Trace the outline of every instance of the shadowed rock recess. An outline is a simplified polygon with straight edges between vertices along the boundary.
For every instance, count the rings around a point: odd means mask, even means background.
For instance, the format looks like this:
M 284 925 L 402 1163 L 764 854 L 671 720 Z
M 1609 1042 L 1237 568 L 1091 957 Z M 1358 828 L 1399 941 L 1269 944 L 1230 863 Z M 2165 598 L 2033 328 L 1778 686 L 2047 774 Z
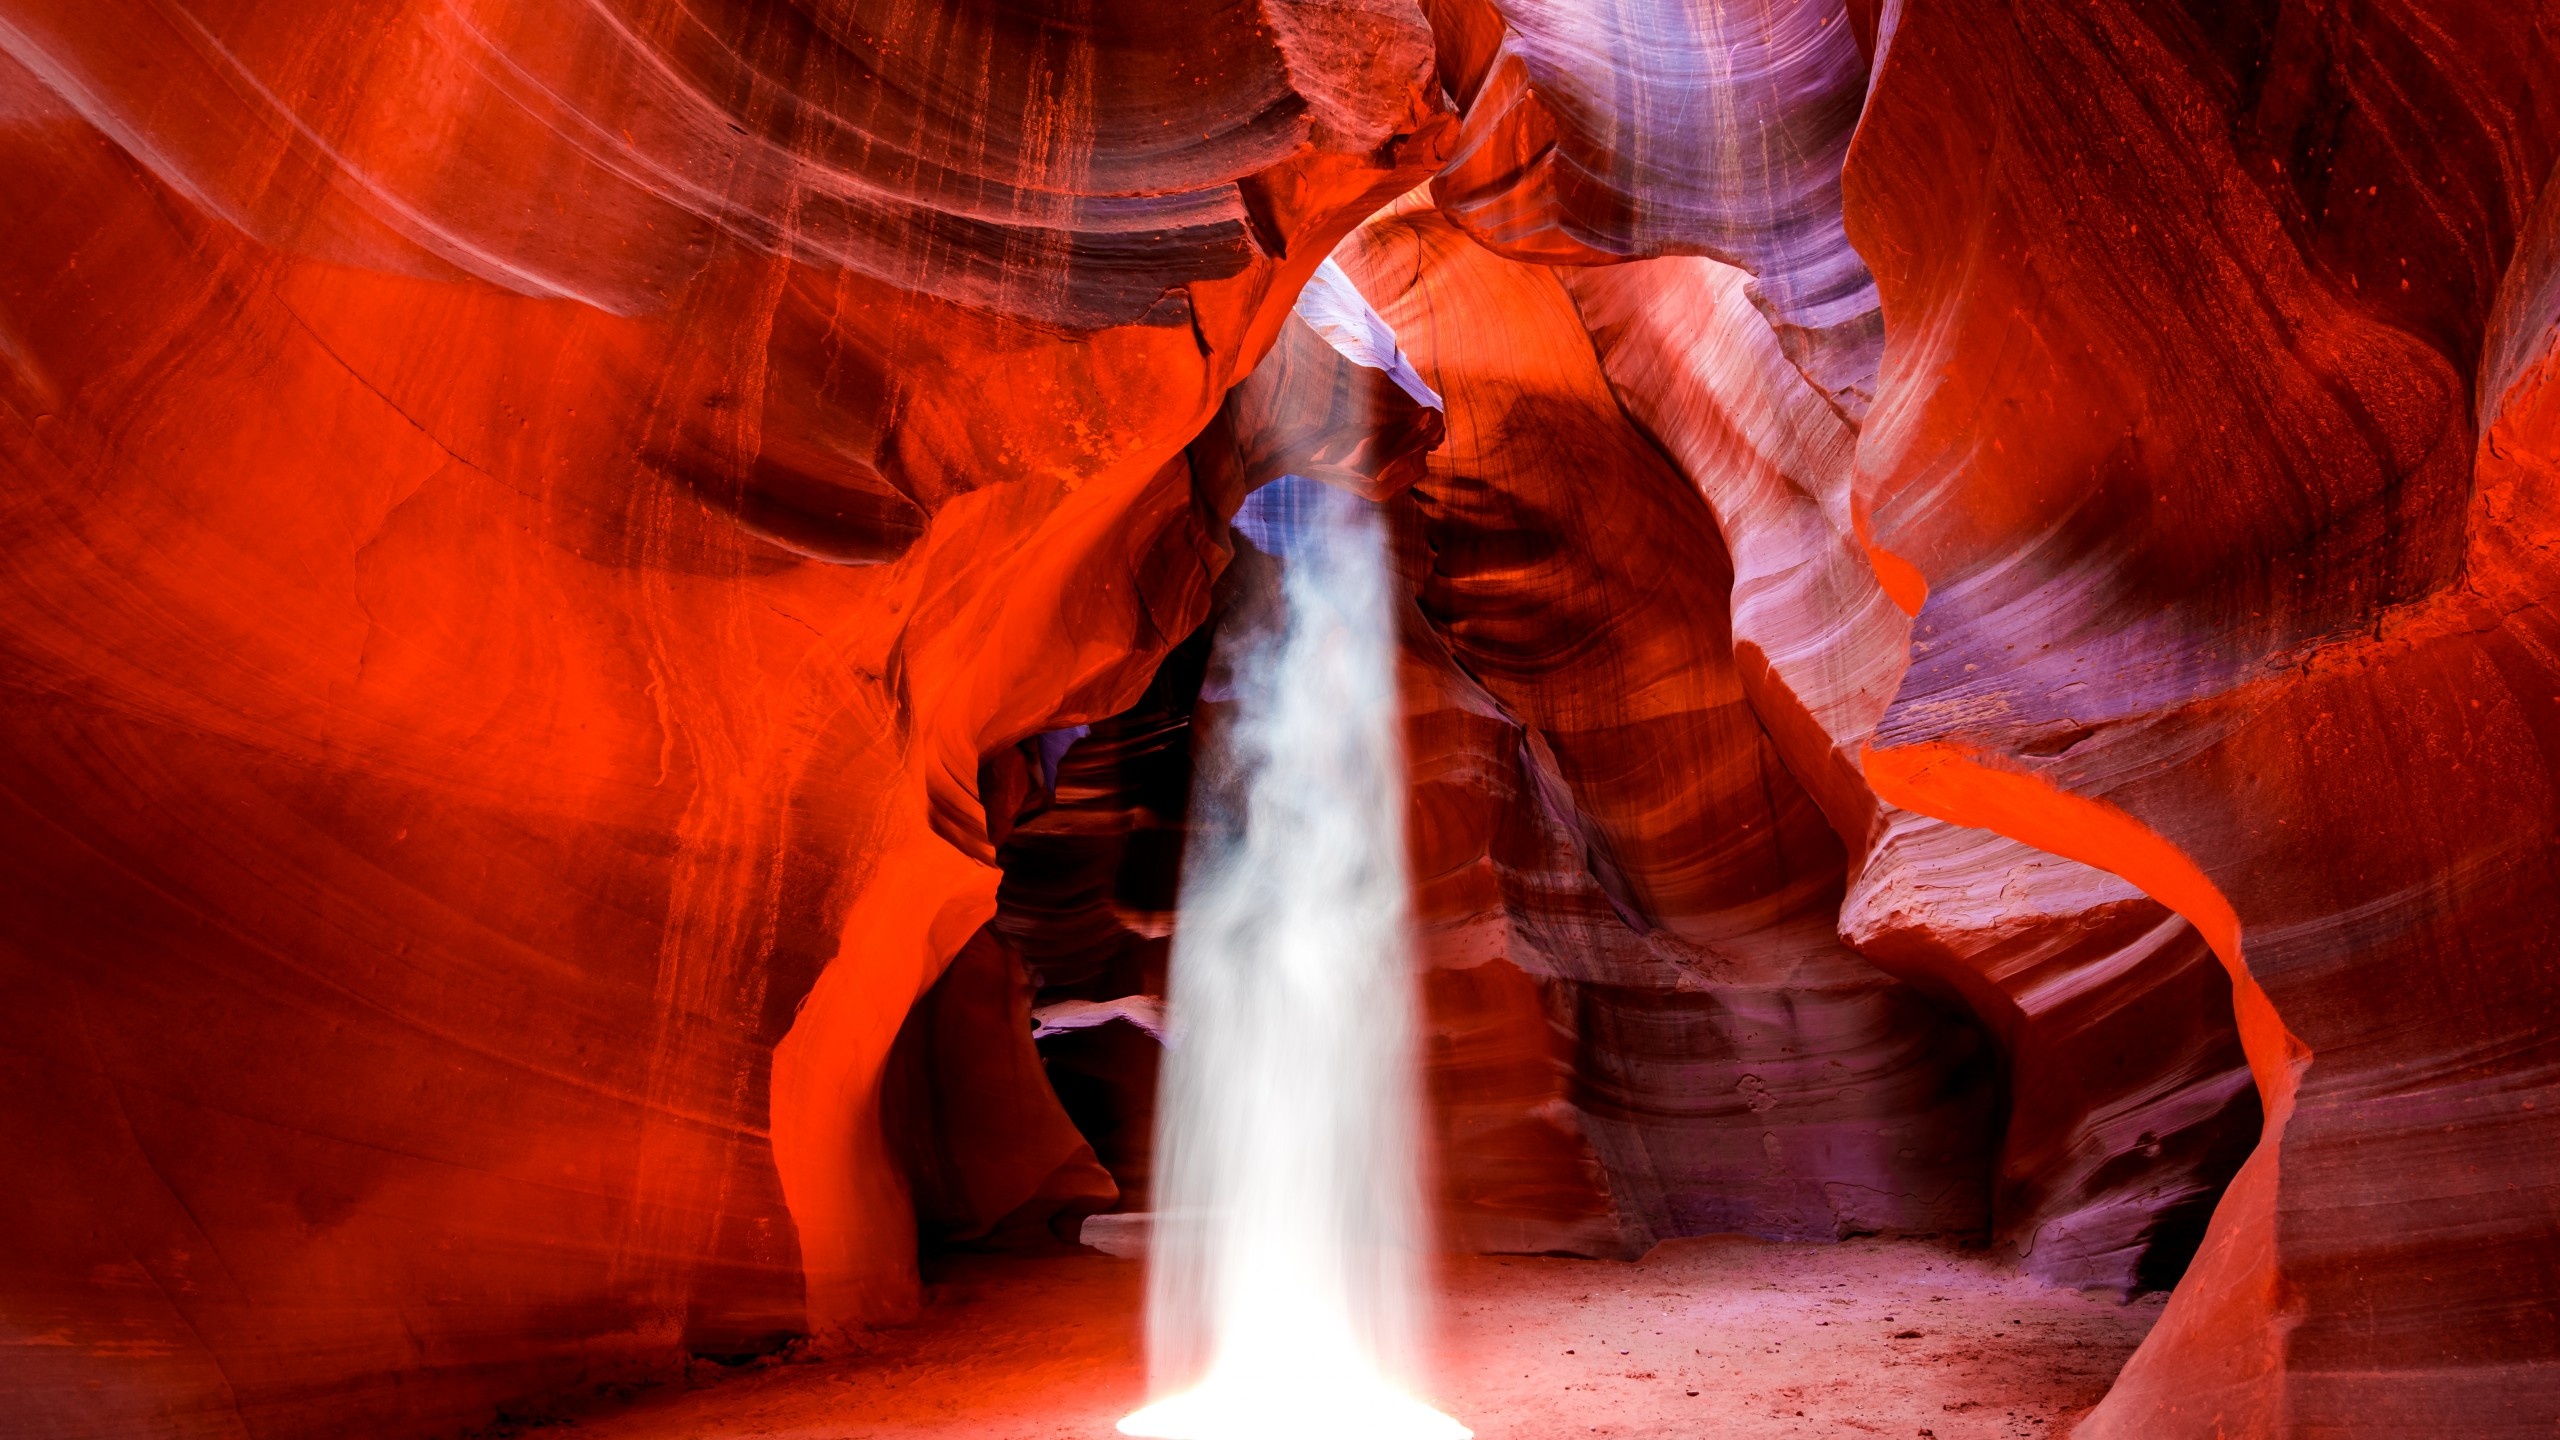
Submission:
M 857 1337 L 919 1313 L 921 1253 L 1059 1247 L 1096 1212 L 1142 1212 L 1195 733 L 1233 721 L 1210 641 L 1279 583 L 1251 508 L 1321 481 L 1380 507 L 1393 546 L 1430 1133 L 1425 1165 L 1447 1249 L 1629 1260 L 1683 1237 L 1939 1237 L 1983 1267 L 2115 1297 L 2170 1294 L 2080 1437 L 2550 1437 L 2560 1410 L 2560 0 L 943 0 L 0 0 L 0 1207 L 0 1437 L 452 1437 L 560 1397 Z M 1412 384 L 1343 339 L 1392 329 Z

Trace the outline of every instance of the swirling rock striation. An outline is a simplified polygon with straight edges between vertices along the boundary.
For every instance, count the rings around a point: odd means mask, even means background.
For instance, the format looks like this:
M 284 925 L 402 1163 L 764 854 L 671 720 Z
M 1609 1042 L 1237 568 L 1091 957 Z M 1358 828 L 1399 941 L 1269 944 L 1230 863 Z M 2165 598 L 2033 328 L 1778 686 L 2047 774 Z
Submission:
M 1838 177 L 1864 98 L 1868 63 L 1838 0 L 1767 0 L 1711 5 L 1685 0 L 1632 0 L 1595 6 L 1542 0 L 1433 0 L 1442 74 L 1466 117 L 1454 156 L 1432 184 L 1438 203 L 1464 231 L 1502 255 L 1527 262 L 1583 266 L 1661 255 L 1712 255 L 1750 273 L 1752 300 L 1764 310 L 1788 354 L 1833 406 L 1854 420 L 1871 400 L 1882 326 L 1868 269 L 1842 232 Z
M 1910 673 L 1878 730 L 1867 773 L 1888 798 L 2110 868 L 2183 913 L 2228 967 L 2268 1126 L 2160 1325 L 2086 1429 L 2091 1435 L 2537 1433 L 2560 1421 L 2552 1048 L 2552 639 L 2548 402 L 2550 177 L 2560 133 L 2549 8 L 2419 2 L 2321 18 L 2286 7 L 2017 7 L 1954 2 L 1891 10 L 1847 184 L 1851 233 L 1876 264 L 1893 339 L 1858 461 L 1858 504 L 1894 589 L 1916 613 Z
M 1561 272 L 1620 399 L 1699 488 L 1733 553 L 1732 622 L 1738 677 L 1780 751 L 1856 856 L 1839 930 L 1871 962 L 1968 1005 L 1998 1040 L 2010 1102 L 1995 1179 L 1991 1229 L 2033 1272 L 2061 1282 L 2131 1291 L 2173 1282 L 2258 1123 L 2219 967 L 2189 927 L 2120 879 L 1984 831 L 1961 829 L 1875 800 L 1858 758 L 1903 674 L 1910 622 L 1886 595 L 1856 538 L 1850 484 L 1856 434 L 1786 361 L 1736 269 L 1697 257 Z
M 497 1402 L 835 1335 L 914 1305 L 916 1239 L 992 1244 L 1144 1193 L 1143 1094 L 1205 619 L 1271 570 L 1228 526 L 1255 486 L 1295 473 L 1359 489 L 1395 520 L 1443 1198 L 1462 1244 L 1622 1254 L 1682 1232 L 1992 1231 L 2044 1275 L 2133 1289 L 2168 1278 L 2258 1116 L 2265 1131 L 2090 1436 L 2547 1434 L 2560 1419 L 2560 1054 L 2554 1051 L 2560 655 L 2549 536 L 2560 521 L 2560 24 L 2548 3 L 1494 0 L 1017 4 L 0 1 L 0 836 L 16 882 L 0 924 L 9 1188 L 0 1198 L 9 1431 L 52 1436 L 411 1434 L 483 1422 Z M 1433 184 L 1343 247 L 1447 413 L 1291 304 L 1355 225 L 1438 170 Z
M 1434 980 L 1441 993 L 1507 998 L 1522 1036 L 1513 1064 L 1541 1051 L 1569 1055 L 1570 1086 L 1539 1106 L 1574 1117 L 1605 1174 L 1623 1245 L 1723 1230 L 1826 1239 L 1853 1231 L 1978 1231 L 1985 1221 L 1991 1058 L 1968 1023 L 1869 967 L 1832 934 L 1844 857 L 1820 810 L 1788 773 L 1738 683 L 1724 619 L 1732 571 L 1704 506 L 1620 413 L 1567 292 L 1550 271 L 1492 256 L 1436 212 L 1405 203 L 1361 229 L 1342 255 L 1449 405 L 1449 440 L 1394 511 L 1420 625 L 1407 650 L 1437 700 L 1415 710 L 1418 879 L 1446 969 L 1485 968 L 1484 980 Z M 1519 985 L 1497 966 L 1535 979 L 1544 1001 L 1531 1016 Z M 1424 748 L 1429 725 L 1457 754 Z M 1454 1141 L 1447 1162 L 1454 1175 L 1470 1162 Z
M 2001 1038 L 2013 1093 L 2028 1096 L 2005 1133 L 1995 1228 L 2049 1277 L 2134 1290 L 2172 1276 L 2235 1157 L 2231 1137 L 2251 1122 L 2217 980 L 2199 943 L 2122 882 L 2008 842 L 1942 834 L 1934 822 L 1874 801 L 1856 758 L 1900 678 L 1908 628 L 1866 561 L 1848 468 L 1873 381 L 1882 324 L 1865 268 L 1838 224 L 1838 169 L 1860 109 L 1878 16 L 1828 5 L 1563 7 L 1450 2 L 1434 9 L 1443 72 L 1467 116 L 1457 155 L 1433 184 L 1439 204 L 1469 235 L 1514 258 L 1562 263 L 1621 397 L 1708 497 L 1737 564 L 1732 623 L 1745 686 L 1785 755 L 1863 865 L 1843 929 L 1869 957 L 1969 1004 Z M 2150 1047 L 2138 1039 L 2168 1020 L 2197 1037 L 2192 1047 Z M 2108 1065 L 2079 1058 L 2131 1051 L 2145 1059 Z
M 914 1305 L 916 1203 L 883 1122 L 880 1077 L 904 1017 L 997 907 L 981 757 L 1126 707 L 1207 606 L 1224 524 L 1181 452 L 1286 321 L 1290 300 L 1341 231 L 1437 164 L 1443 132 L 1420 13 L 1399 4 L 1107 6 L 1070 25 L 1006 7 L 100 4 L 0 5 L 0 185 L 13 201 L 0 263 L 0 452 L 5 458 L 0 800 L 16 886 L 0 938 L 11 989 L 8 1155 L 45 1181 L 1 1199 L 12 1427 L 56 1436 L 407 1434 L 484 1422 L 495 1402 L 896 1317 Z M 1021 1053 L 977 1114 L 1016 1106 L 1056 1144 L 1004 1158 L 964 1147 L 929 1210 L 969 1232 L 1051 1154 L 1088 1168 Z M 1008 1022 L 1000 982 L 928 1006 L 965 1037 Z

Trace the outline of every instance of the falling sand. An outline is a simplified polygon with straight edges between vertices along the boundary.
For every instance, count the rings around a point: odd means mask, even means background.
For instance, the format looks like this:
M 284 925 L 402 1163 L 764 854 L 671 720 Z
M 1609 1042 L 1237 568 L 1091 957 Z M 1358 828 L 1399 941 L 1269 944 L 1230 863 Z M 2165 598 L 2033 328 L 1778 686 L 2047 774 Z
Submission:
M 1375 506 L 1311 481 L 1286 476 L 1249 499 L 1237 527 L 1268 553 L 1286 556 L 1274 605 L 1235 608 L 1220 623 L 1208 683 L 1233 710 L 1202 747 L 1171 967 L 1168 1045 L 1159 1100 L 1148 1309 L 1153 1402 L 1120 1424 L 1126 1435 L 1166 1440 L 1466 1440 L 1467 1430 L 1407 1394 L 1422 1317 L 1423 1215 L 1402 727 L 1384 521 Z
M 1553 1440 L 1574 1436 L 1715 1440 L 1880 1436 L 1945 1440 L 2032 1440 L 2066 1434 L 2070 1420 L 2095 1402 L 2159 1313 L 2158 1298 L 2129 1305 L 2048 1286 L 2005 1269 L 1986 1254 L 1917 1241 L 1852 1240 L 1838 1245 L 1787 1245 L 1722 1238 L 1670 1242 L 1635 1264 L 1521 1257 L 1453 1260 L 1439 1283 L 1440 1333 L 1426 1397 L 1463 1416 L 1483 1440 Z M 1113 1424 L 1145 1397 L 1140 1264 L 1094 1254 L 1036 1258 L 946 1257 L 917 1324 L 876 1334 L 860 1354 L 769 1362 L 740 1372 L 702 1365 L 688 1383 L 643 1392 L 629 1407 L 557 1418 L 563 1440 L 1113 1440 Z

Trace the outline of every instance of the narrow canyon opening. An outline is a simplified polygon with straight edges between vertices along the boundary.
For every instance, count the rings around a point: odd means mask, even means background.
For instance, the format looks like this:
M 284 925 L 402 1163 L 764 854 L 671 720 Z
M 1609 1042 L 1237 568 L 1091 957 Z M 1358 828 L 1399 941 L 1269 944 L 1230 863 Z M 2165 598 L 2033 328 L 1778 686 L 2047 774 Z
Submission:
M 1737 680 L 1731 632 L 1696 619 L 1730 612 L 1735 572 L 1708 507 L 1603 388 L 1483 397 L 1504 369 L 1500 335 L 1424 328 L 1407 340 L 1449 401 L 1452 438 L 1379 505 L 1391 542 L 1428 1127 L 1422 1154 L 1451 1319 L 1442 1357 L 1468 1388 L 1513 1384 L 1479 1433 L 1533 1435 L 1560 1423 L 1679 1427 L 1709 1413 L 1730 1434 L 1833 1433 L 1920 1417 L 1948 1436 L 1997 1421 L 2055 1425 L 2094 1403 L 2184 1270 L 2261 1125 L 2221 966 L 2187 923 L 2103 872 L 1906 814 L 1879 825 L 1891 879 L 1864 877 Z M 1220 626 L 1275 602 L 1272 514 L 1317 483 L 1287 476 L 1246 499 L 1206 621 L 1176 644 L 1126 709 L 991 752 L 977 775 L 1001 880 L 992 917 L 908 1018 L 888 1064 L 889 1123 L 912 1183 L 929 1279 L 977 1344 L 1042 1313 L 1036 1291 L 1067 1284 L 1134 1325 L 1135 1281 L 1153 1239 L 1155 1109 L 1196 753 L 1240 717 L 1213 660 Z M 1522 457 L 1513 438 L 1523 408 L 1542 430 L 1615 446 L 1623 486 L 1596 516 L 1563 449 Z M 985 1403 L 949 1399 L 968 1420 L 875 1418 L 925 1434 L 999 1433 L 1023 1398 L 990 1377 Z M 1040 1402 L 1107 1410 L 1138 1374 L 1125 1347 Z M 988 1057 L 1011 1043 L 1013 1095 L 990 1091 Z M 1635 1344 L 1671 1332 L 1702 1341 L 1684 1357 Z M 1535 611 L 1581 603 L 1596 617 L 1586 628 Z M 933 1392 L 929 1364 L 884 1358 Z M 1905 1383 L 1874 1384 L 1873 1366 L 1913 1371 Z M 1556 709 L 1531 674 L 1571 692 Z

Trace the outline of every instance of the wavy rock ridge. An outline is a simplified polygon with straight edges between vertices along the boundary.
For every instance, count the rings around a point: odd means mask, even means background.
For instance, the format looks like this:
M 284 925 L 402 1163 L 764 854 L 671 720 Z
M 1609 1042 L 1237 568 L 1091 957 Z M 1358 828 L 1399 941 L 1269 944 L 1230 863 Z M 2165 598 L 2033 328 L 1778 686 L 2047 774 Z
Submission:
M 2560 14 L 2548 3 L 1371 0 L 1015 4 L 0 1 L 0 732 L 6 1192 L 0 1192 L 1 1433 L 51 1436 L 453 1434 L 512 1402 L 894 1321 L 915 1306 L 917 1244 L 1036 1244 L 1092 1210 L 1142 1205 L 1161 964 L 1213 625 L 1278 565 L 1230 521 L 1289 474 L 1361 492 L 1395 529 L 1443 1231 L 1455 1245 L 1622 1255 L 1674 1234 L 1960 1233 L 2058 1282 L 2176 1292 L 2087 1435 L 2547 1435 L 2560 1420 L 2560 1093 L 2553 513 L 2560 477 Z M 1341 347 L 1365 295 L 1439 403 Z

